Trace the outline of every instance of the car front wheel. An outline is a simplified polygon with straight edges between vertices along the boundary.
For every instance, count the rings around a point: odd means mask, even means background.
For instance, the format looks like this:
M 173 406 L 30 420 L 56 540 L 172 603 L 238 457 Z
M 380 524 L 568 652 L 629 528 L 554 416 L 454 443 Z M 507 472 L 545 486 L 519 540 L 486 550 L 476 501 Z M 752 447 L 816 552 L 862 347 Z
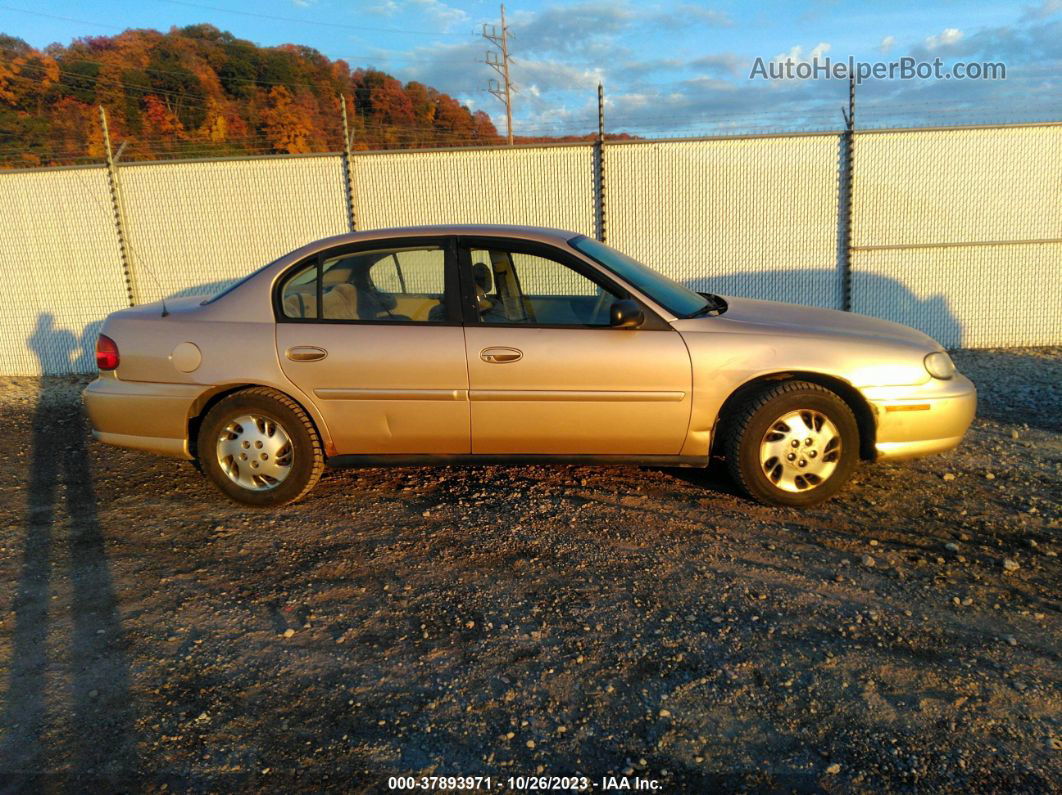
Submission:
M 850 478 L 859 456 L 859 430 L 851 409 L 838 395 L 823 387 L 809 382 L 791 381 L 768 387 L 752 395 L 725 421 L 723 449 L 732 478 L 749 496 L 769 504 L 802 507 L 818 504 L 837 494 Z
M 222 493 L 236 501 L 258 507 L 276 506 L 298 500 L 313 488 L 322 473 L 324 461 L 319 436 L 313 424 L 300 405 L 280 392 L 263 387 L 244 390 L 225 397 L 210 409 L 201 425 L 198 437 L 198 453 L 201 468 Z

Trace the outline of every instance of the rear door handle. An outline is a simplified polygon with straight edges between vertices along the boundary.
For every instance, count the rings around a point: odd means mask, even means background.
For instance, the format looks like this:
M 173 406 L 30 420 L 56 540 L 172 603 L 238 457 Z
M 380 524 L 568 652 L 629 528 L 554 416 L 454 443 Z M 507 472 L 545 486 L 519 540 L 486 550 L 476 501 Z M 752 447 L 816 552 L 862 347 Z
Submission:
M 295 346 L 287 349 L 286 354 L 287 358 L 294 362 L 309 362 L 323 360 L 327 355 L 327 350 L 313 346 Z
M 487 363 L 510 363 L 520 360 L 523 356 L 523 352 L 517 349 L 508 347 L 492 347 L 483 349 L 480 353 L 480 358 Z

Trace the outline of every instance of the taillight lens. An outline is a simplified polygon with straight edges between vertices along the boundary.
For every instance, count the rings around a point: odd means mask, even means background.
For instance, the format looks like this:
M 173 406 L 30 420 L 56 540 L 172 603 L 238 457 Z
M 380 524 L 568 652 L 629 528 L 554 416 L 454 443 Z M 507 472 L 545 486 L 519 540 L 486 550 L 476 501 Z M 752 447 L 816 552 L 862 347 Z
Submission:
M 120 360 L 118 347 L 114 341 L 106 335 L 100 334 L 97 341 L 96 350 L 96 358 L 97 366 L 100 371 L 111 371 L 117 368 Z

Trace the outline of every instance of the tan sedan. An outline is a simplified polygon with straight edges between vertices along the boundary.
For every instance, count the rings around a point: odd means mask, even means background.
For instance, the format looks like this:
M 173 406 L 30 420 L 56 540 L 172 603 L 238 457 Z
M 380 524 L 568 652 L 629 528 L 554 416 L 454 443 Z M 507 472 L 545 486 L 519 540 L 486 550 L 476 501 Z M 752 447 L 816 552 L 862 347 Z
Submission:
M 723 455 L 736 482 L 750 496 L 771 503 L 806 507 L 841 490 L 859 459 L 916 457 L 955 448 L 975 415 L 976 391 L 934 340 L 906 326 L 849 313 L 694 292 L 598 241 L 569 232 L 525 227 L 447 226 L 361 232 L 317 241 L 272 262 L 217 296 L 171 300 L 116 312 L 105 322 L 96 351 L 100 375 L 84 392 L 96 439 L 107 443 L 194 460 L 223 493 L 246 504 L 266 506 L 298 500 L 312 488 L 327 465 L 514 462 L 619 463 L 705 467 L 712 454 Z

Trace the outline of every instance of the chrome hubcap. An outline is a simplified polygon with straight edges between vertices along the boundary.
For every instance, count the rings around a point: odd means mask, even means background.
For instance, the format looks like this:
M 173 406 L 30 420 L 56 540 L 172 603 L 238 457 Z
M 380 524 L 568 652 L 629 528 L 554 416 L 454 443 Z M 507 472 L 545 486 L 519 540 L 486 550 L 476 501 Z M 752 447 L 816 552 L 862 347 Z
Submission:
M 800 492 L 812 489 L 822 484 L 832 475 L 840 460 L 842 450 L 840 433 L 832 421 L 820 412 L 808 409 L 798 409 L 784 414 L 771 424 L 760 443 L 759 458 L 765 476 L 777 487 L 787 492 Z
M 233 482 L 246 489 L 254 491 L 263 491 L 277 487 L 290 473 L 293 461 L 293 448 L 290 440 L 284 429 L 275 420 L 261 415 L 247 414 L 236 418 L 227 423 L 219 435 L 216 450 L 217 458 L 222 470 Z

